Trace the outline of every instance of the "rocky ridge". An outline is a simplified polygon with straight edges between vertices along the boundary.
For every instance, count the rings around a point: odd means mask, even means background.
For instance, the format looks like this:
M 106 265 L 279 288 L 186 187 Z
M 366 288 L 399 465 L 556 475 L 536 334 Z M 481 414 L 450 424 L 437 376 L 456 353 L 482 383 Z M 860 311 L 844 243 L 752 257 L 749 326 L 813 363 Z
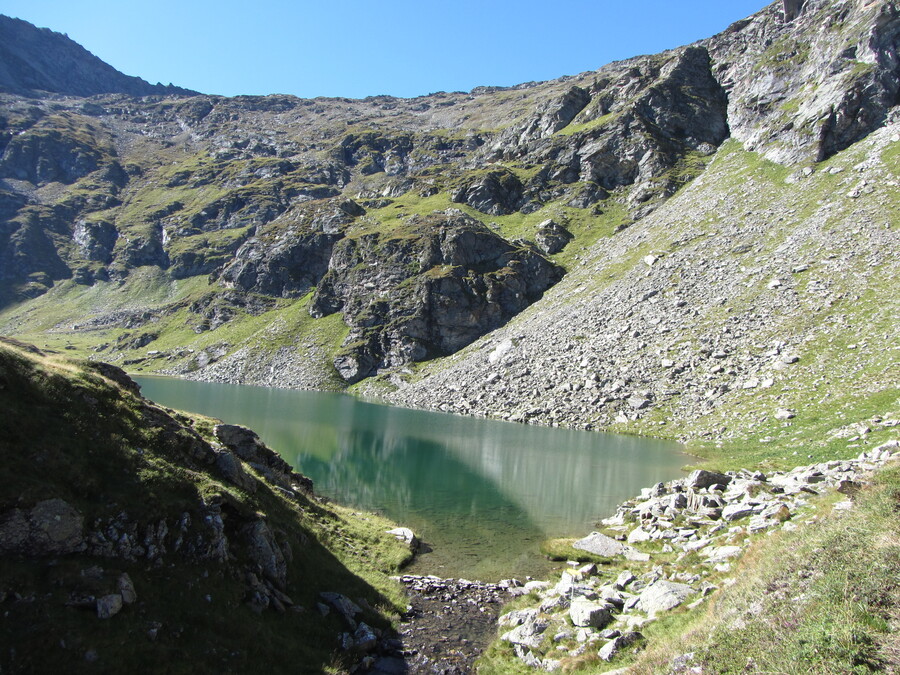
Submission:
M 191 95 L 197 92 L 171 85 L 151 84 L 139 78 L 124 75 L 88 52 L 65 35 L 45 29 L 39 29 L 25 21 L 0 15 L 0 91 L 38 97 L 50 92 L 84 97 L 107 93 L 126 93 L 133 96 L 174 95 Z

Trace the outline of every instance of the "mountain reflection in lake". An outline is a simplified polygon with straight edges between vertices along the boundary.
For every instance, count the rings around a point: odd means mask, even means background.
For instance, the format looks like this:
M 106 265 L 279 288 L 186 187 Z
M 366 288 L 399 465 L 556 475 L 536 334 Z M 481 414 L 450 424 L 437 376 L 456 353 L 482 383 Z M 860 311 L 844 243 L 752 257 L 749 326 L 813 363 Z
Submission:
M 205 414 L 254 429 L 266 443 L 314 482 L 318 493 L 361 509 L 377 511 L 414 530 L 434 549 L 414 563 L 412 572 L 493 580 L 509 576 L 539 575 L 548 568 L 537 551 L 541 539 L 586 534 L 599 519 L 608 516 L 618 503 L 658 481 L 676 477 L 685 459 L 674 444 L 638 438 L 537 427 L 376 405 L 338 394 L 204 383 L 161 378 L 139 378 L 145 396 L 164 405 Z

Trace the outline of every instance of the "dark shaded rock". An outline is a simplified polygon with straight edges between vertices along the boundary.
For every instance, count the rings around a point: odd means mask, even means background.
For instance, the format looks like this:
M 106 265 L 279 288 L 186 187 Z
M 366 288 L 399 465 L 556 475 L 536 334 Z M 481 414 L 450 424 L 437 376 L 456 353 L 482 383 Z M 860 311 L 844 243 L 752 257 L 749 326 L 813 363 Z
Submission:
M 82 219 L 76 223 L 73 233 L 73 238 L 83 257 L 87 259 L 108 264 L 112 259 L 113 248 L 119 235 L 114 225 L 105 221 L 90 222 Z
M 365 214 L 365 210 L 356 202 L 346 199 L 337 199 L 305 205 L 298 210 L 286 215 L 270 226 L 261 230 L 238 249 L 233 259 L 225 267 L 218 278 L 228 286 L 279 297 L 296 297 L 305 294 L 322 279 L 328 269 L 334 244 L 343 237 L 343 231 L 355 218 Z
M 80 512 L 62 499 L 54 498 L 39 502 L 30 509 L 13 509 L 0 516 L 0 553 L 42 556 L 46 555 L 65 554 L 83 551 L 85 547 L 83 528 L 83 518 Z
M 217 439 L 253 468 L 261 473 L 266 480 L 286 490 L 298 489 L 311 491 L 313 487 L 312 481 L 306 477 L 293 471 L 293 469 L 282 457 L 262 443 L 257 434 L 251 430 L 237 425 L 221 424 L 214 427 L 214 433 Z M 224 470 L 230 470 L 226 464 L 227 460 L 223 460 Z
M 25 206 L 14 219 L 0 223 L 0 302 L 10 302 L 38 296 L 49 290 L 57 280 L 69 278 L 72 272 L 57 250 L 56 242 L 69 238 L 68 225 L 63 217 L 52 210 L 44 207 Z
M 732 480 L 731 476 L 699 469 L 692 472 L 685 481 L 685 485 L 689 488 L 700 489 L 708 488 L 717 485 L 727 486 Z
M 248 556 L 252 562 L 256 564 L 262 574 L 279 588 L 284 588 L 286 583 L 287 565 L 284 555 L 270 528 L 264 520 L 256 520 L 244 526 L 242 534 L 248 549 Z
M 797 18 L 802 10 L 805 0 L 783 0 L 783 13 L 785 22 L 790 22 Z
M 124 370 L 116 366 L 104 362 L 96 361 L 88 362 L 86 366 L 98 372 L 109 380 L 111 380 L 124 389 L 135 395 L 139 395 L 140 391 L 140 386 L 133 380 L 128 375 Z
M 574 237 L 568 230 L 551 220 L 548 220 L 541 223 L 535 237 L 535 241 L 540 249 L 546 254 L 552 255 L 561 251 Z

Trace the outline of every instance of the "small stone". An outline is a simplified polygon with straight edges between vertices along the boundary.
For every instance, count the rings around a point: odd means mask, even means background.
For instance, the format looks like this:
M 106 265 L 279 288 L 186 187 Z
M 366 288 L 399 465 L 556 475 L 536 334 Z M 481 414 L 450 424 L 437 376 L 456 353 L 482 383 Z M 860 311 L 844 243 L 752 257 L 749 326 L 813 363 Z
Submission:
M 97 614 L 99 618 L 104 619 L 110 618 L 120 612 L 123 606 L 123 597 L 119 594 L 109 594 L 98 598 L 96 604 Z
M 636 576 L 629 571 L 625 570 L 619 574 L 614 584 L 615 587 L 620 590 L 624 590 L 629 584 L 635 580 Z
M 121 594 L 122 600 L 125 604 L 133 604 L 137 599 L 137 595 L 132 581 L 130 577 L 127 573 L 123 573 L 119 578 L 117 583 L 119 592 Z
M 353 635 L 353 639 L 357 647 L 364 651 L 372 651 L 377 645 L 377 637 L 374 632 L 373 629 L 363 622 L 360 623 Z

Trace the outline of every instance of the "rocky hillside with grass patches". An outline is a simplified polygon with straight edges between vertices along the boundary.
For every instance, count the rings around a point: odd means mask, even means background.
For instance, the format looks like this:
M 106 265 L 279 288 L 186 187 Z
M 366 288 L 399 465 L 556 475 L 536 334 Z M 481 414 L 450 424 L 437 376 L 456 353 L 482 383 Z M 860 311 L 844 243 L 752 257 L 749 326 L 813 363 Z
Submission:
M 315 497 L 310 481 L 294 471 L 250 430 L 162 408 L 140 397 L 137 385 L 115 366 L 72 360 L 6 338 L 0 342 L 0 478 L 4 486 L 0 502 L 0 663 L 5 672 L 97 672 L 144 671 L 149 663 L 163 672 L 248 672 L 262 667 L 273 672 L 320 672 L 345 669 L 382 647 L 381 636 L 406 606 L 401 589 L 388 578 L 410 555 L 409 548 L 384 531 L 393 526 L 379 518 L 330 505 Z
M 728 460 L 713 444 L 736 445 L 762 459 L 779 447 L 780 460 L 790 461 L 791 452 L 852 452 L 861 435 L 851 430 L 898 400 L 895 317 L 898 311 L 896 258 L 900 249 L 897 232 L 900 126 L 892 122 L 852 147 L 813 167 L 793 170 L 771 162 L 729 140 L 703 174 L 654 213 L 611 240 L 597 244 L 582 255 L 582 263 L 540 301 L 505 326 L 448 359 L 383 383 L 384 396 L 400 404 L 542 424 L 611 429 L 676 438 L 708 447 L 708 456 Z
M 592 303 L 587 286 L 604 285 L 609 273 L 588 274 L 597 255 L 634 250 L 635 238 L 664 221 L 659 212 L 701 175 L 707 180 L 702 211 L 722 201 L 736 206 L 727 218 L 739 229 L 747 225 L 737 204 L 758 194 L 723 183 L 720 194 L 709 166 L 741 149 L 777 163 L 788 176 L 846 152 L 888 125 L 897 102 L 899 11 L 894 1 L 810 0 L 799 3 L 775 3 L 708 40 L 667 52 L 613 63 L 595 71 L 544 82 L 402 99 L 383 96 L 361 100 L 242 96 L 229 98 L 170 91 L 135 97 L 124 88 L 83 98 L 58 91 L 3 93 L 0 144 L 0 331 L 48 345 L 92 354 L 134 370 L 173 373 L 204 379 L 295 387 L 343 388 L 376 375 L 401 375 L 415 363 L 451 354 L 531 308 L 542 313 L 540 299 L 565 275 L 568 299 Z M 483 231 L 477 257 L 430 253 L 436 221 Z M 774 196 L 789 208 L 806 193 L 799 179 Z M 697 288 L 719 284 L 717 274 L 700 266 L 695 274 Z M 644 263 L 626 254 L 616 264 L 638 275 Z M 508 407 L 501 413 L 554 419 L 545 413 Z M 608 414 L 591 421 L 586 412 L 572 423 L 604 425 Z M 530 375 L 522 384 L 535 391 L 542 385 Z M 872 207 L 887 219 L 883 204 Z

